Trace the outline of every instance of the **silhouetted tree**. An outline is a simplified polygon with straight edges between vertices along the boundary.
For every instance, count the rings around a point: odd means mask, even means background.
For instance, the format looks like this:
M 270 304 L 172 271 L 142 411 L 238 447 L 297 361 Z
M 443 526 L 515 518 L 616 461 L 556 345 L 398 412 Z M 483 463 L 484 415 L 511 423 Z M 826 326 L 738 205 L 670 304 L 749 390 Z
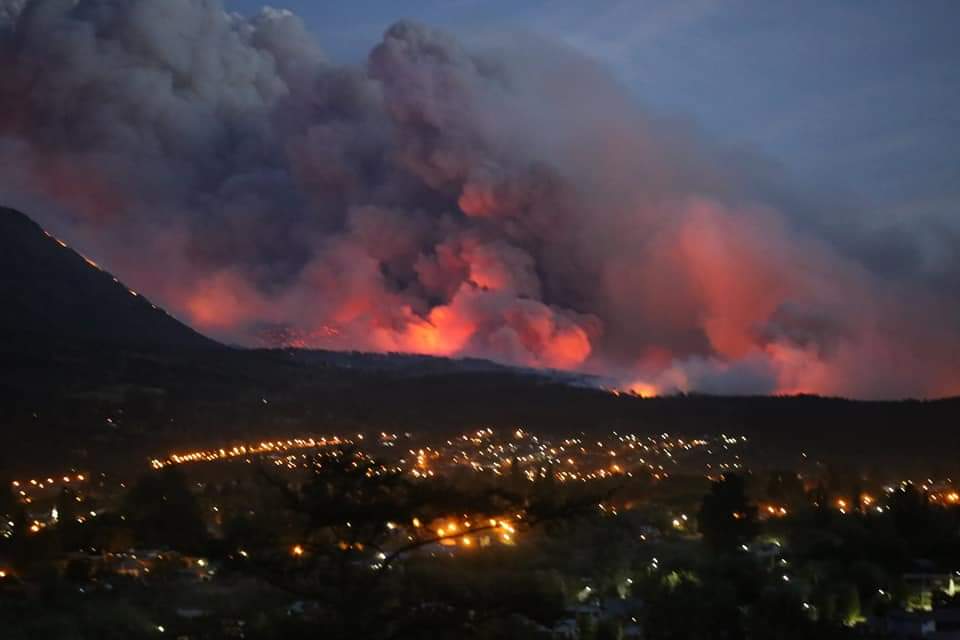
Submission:
M 743 637 L 741 629 L 742 624 L 735 591 L 732 586 L 722 584 L 707 586 L 696 580 L 681 576 L 654 592 L 645 608 L 645 637 L 651 640 L 738 640 Z
M 230 528 L 231 544 L 244 551 L 242 559 L 228 549 L 237 568 L 253 573 L 294 595 L 322 603 L 320 618 L 326 638 L 438 638 L 483 626 L 493 619 L 504 618 L 526 606 L 536 606 L 506 589 L 464 588 L 458 583 L 472 580 L 470 573 L 440 571 L 419 551 L 470 538 L 473 547 L 485 536 L 510 539 L 546 522 L 596 512 L 597 496 L 563 502 L 553 495 L 548 506 L 496 488 L 465 489 L 437 477 L 421 481 L 351 449 L 337 449 L 318 455 L 306 482 L 294 486 L 264 469 L 263 478 L 287 505 L 285 520 L 275 520 L 273 539 L 242 522 Z M 456 529 L 431 524 L 455 515 L 459 524 Z M 469 514 L 470 526 L 466 527 L 463 514 Z M 430 570 L 417 570 L 422 562 Z
M 191 492 L 186 479 L 182 472 L 172 467 L 168 467 L 160 471 L 143 476 L 125 497 L 124 511 L 138 544 L 156 547 L 168 547 L 183 551 L 196 551 L 203 548 L 207 538 L 206 529 L 197 500 Z
M 738 475 L 731 474 L 712 484 L 710 491 L 703 499 L 698 516 L 698 525 L 706 544 L 717 551 L 731 551 L 748 542 L 757 534 L 757 507 L 748 503 L 744 478 Z
M 10 481 L 5 475 L 0 474 L 0 516 L 10 519 L 13 515 L 18 506 L 18 501 Z
M 775 502 L 795 506 L 805 501 L 805 494 L 803 484 L 796 472 L 783 470 L 778 470 L 770 473 L 766 490 L 767 498 Z

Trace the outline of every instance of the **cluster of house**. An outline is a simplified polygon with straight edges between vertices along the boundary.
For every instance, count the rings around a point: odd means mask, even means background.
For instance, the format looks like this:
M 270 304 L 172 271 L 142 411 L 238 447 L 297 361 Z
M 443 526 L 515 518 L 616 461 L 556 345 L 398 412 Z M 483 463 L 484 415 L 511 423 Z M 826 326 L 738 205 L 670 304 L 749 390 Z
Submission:
M 148 578 L 152 575 L 176 578 L 189 581 L 204 582 L 210 581 L 216 573 L 216 567 L 207 558 L 191 556 L 168 550 L 131 550 L 127 552 L 115 553 L 94 553 L 74 552 L 66 555 L 65 562 L 67 566 L 82 567 L 81 571 L 87 571 L 87 577 L 110 575 L 123 576 L 136 579 Z
M 567 611 L 567 615 L 556 622 L 551 631 L 552 637 L 558 640 L 577 640 L 589 630 L 597 628 L 600 624 L 609 623 L 619 627 L 622 640 L 641 640 L 643 636 L 642 628 L 638 621 L 643 604 L 639 599 L 608 597 L 587 602 Z
M 869 625 L 877 632 L 897 640 L 916 640 L 920 639 L 939 640 L 960 640 L 960 608 L 939 608 L 928 611 L 910 611 L 898 610 L 881 617 L 870 620 Z
M 919 572 L 903 575 L 908 595 L 905 609 L 898 609 L 868 620 L 868 624 L 874 631 L 899 640 L 960 640 L 960 605 L 955 604 L 960 593 L 960 571 L 952 573 Z

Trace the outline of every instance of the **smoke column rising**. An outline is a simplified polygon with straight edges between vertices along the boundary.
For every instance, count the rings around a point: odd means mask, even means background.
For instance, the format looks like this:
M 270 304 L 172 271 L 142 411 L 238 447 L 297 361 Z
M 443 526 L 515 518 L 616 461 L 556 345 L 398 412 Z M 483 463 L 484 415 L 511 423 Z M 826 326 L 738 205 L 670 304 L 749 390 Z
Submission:
M 645 393 L 691 390 L 726 393 L 813 392 L 867 397 L 936 396 L 960 392 L 957 311 L 937 292 L 913 282 L 886 282 L 763 196 L 749 166 L 716 149 L 690 128 L 649 116 L 603 70 L 573 50 L 531 38 L 492 50 L 469 50 L 441 32 L 404 22 L 390 26 L 361 69 L 330 63 L 296 15 L 268 8 L 251 18 L 227 14 L 216 0 L 0 0 L 0 109 L 0 197 L 35 214 L 86 252 L 203 332 L 243 344 L 279 343 L 328 348 L 483 356 L 510 363 L 601 373 Z

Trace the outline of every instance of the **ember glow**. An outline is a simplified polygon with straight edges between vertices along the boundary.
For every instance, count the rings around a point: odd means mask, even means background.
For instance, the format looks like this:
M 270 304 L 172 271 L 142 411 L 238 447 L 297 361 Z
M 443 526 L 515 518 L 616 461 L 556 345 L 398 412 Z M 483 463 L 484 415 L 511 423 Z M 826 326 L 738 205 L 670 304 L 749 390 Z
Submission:
M 527 366 L 586 371 L 621 381 L 621 388 L 644 396 L 680 391 L 843 394 L 864 397 L 938 396 L 960 393 L 958 315 L 955 302 L 928 279 L 890 279 L 877 275 L 774 197 L 753 170 L 684 127 L 647 115 L 605 71 L 569 48 L 542 42 L 469 49 L 443 33 L 405 21 L 389 27 L 362 67 L 333 65 L 294 14 L 269 8 L 250 19 L 227 13 L 214 0 L 0 1 L 0 52 L 9 71 L 0 78 L 0 162 L 0 191 L 91 258 L 205 333 L 230 342 L 484 357 Z

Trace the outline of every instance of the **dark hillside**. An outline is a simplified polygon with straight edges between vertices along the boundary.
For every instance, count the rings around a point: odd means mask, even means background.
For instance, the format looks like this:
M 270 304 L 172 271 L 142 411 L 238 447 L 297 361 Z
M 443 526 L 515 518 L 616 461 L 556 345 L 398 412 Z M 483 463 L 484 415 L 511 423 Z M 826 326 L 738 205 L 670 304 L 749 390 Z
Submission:
M 54 238 L 22 213 L 0 207 L 0 343 L 44 341 L 144 348 L 208 349 L 219 345 L 176 320 L 141 296 L 132 292 L 118 280 Z

